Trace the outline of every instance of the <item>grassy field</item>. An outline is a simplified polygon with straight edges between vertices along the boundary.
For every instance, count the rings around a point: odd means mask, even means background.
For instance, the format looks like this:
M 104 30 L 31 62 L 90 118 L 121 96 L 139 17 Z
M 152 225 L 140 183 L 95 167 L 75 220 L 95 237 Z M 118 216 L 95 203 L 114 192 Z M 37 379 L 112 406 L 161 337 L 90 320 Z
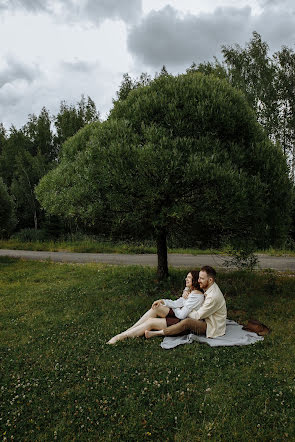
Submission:
M 294 314 L 295 310 L 295 276 L 266 271 L 262 273 L 226 272 L 219 275 L 218 282 L 226 297 L 230 317 L 242 323 L 249 318 L 259 319 L 271 327 L 272 333 L 263 341 L 251 346 L 226 348 L 212 348 L 204 344 L 185 345 L 169 351 L 161 349 L 159 340 L 134 339 L 111 346 L 105 344 L 110 337 L 128 326 L 159 297 L 177 295 L 183 286 L 185 271 L 173 270 L 166 286 L 157 284 L 154 268 L 121 267 L 92 264 L 76 265 L 33 262 L 1 258 L 0 263 L 0 377 L 0 433 L 2 440 L 33 441 L 115 441 L 204 441 L 211 440 L 230 441 L 295 440 Z
M 17 239 L 11 239 L 7 240 L 0 240 L 0 248 L 5 249 L 21 250 L 44 251 L 62 251 L 88 253 L 111 253 L 134 254 L 141 254 L 156 253 L 156 247 L 150 242 L 123 242 L 102 241 L 90 239 L 61 241 L 21 241 Z M 168 248 L 169 253 L 191 254 L 195 255 L 204 254 L 227 254 L 228 250 L 225 248 L 220 250 L 214 249 L 182 248 Z M 266 250 L 258 250 L 257 253 L 263 253 L 274 256 L 295 256 L 295 250 L 280 250 L 271 248 Z

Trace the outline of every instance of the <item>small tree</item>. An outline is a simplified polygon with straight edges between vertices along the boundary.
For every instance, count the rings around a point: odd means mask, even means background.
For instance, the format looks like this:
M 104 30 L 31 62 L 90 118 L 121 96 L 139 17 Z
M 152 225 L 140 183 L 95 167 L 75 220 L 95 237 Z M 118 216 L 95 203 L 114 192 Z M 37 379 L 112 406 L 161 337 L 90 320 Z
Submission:
M 66 142 L 63 148 L 60 165 L 41 180 L 36 193 L 44 208 L 52 214 L 63 214 L 85 222 L 98 223 L 106 220 L 117 228 L 127 225 L 131 228 L 151 233 L 157 242 L 158 262 L 158 274 L 161 279 L 168 274 L 166 234 L 176 230 L 198 236 L 205 229 L 209 235 L 254 241 L 265 244 L 283 240 L 288 229 L 292 192 L 285 161 L 279 148 L 272 144 L 256 121 L 254 113 L 241 93 L 230 86 L 226 81 L 196 73 L 177 76 L 161 75 L 146 86 L 131 90 L 125 99 L 116 102 L 108 120 L 104 123 L 90 125 Z

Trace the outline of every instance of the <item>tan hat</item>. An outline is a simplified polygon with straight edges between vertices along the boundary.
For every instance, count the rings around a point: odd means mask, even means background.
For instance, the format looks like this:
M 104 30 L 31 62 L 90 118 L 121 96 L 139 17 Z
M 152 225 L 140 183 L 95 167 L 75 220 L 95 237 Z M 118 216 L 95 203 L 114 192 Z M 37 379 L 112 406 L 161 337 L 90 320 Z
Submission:
M 247 331 L 254 332 L 260 336 L 263 336 L 268 335 L 271 331 L 268 327 L 259 321 L 257 320 L 248 320 L 248 321 L 247 325 L 242 328 L 242 329 Z

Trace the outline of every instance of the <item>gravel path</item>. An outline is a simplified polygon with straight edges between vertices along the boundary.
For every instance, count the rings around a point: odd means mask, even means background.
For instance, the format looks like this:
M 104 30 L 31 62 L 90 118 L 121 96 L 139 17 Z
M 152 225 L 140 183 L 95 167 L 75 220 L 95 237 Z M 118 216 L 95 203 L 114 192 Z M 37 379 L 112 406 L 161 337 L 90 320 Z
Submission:
M 84 253 L 62 252 L 33 251 L 11 250 L 0 249 L 0 256 L 4 256 L 34 260 L 48 260 L 56 262 L 83 263 L 102 263 L 118 265 L 132 265 L 157 266 L 157 254 L 136 254 L 130 255 L 126 254 L 100 253 Z M 211 254 L 203 255 L 179 254 L 169 254 L 168 259 L 169 266 L 178 267 L 192 268 L 207 264 L 216 267 L 223 267 L 224 256 Z M 295 271 L 295 257 L 276 257 L 258 254 L 259 262 L 258 268 L 268 268 L 283 271 Z

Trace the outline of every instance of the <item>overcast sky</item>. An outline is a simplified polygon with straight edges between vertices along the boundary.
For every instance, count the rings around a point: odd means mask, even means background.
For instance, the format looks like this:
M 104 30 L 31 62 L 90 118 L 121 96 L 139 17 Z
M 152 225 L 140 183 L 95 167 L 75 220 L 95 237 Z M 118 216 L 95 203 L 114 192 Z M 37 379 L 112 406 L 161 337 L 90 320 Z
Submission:
M 95 102 L 102 117 L 106 118 L 122 79 L 123 74 L 127 72 L 134 78 L 142 72 L 155 73 L 165 64 L 170 73 L 181 73 L 194 62 L 211 61 L 214 55 L 220 58 L 221 45 L 238 43 L 243 46 L 250 40 L 253 31 L 259 32 L 270 47 L 271 53 L 286 45 L 294 49 L 295 37 L 295 0 L 198 0 L 11 0 L 0 0 L 0 121 L 8 128 L 13 124 L 18 128 L 27 122 L 28 114 L 34 113 L 38 115 L 43 105 L 53 114 L 57 114 L 62 99 L 73 105 L 80 100 L 82 94 L 90 96 Z

